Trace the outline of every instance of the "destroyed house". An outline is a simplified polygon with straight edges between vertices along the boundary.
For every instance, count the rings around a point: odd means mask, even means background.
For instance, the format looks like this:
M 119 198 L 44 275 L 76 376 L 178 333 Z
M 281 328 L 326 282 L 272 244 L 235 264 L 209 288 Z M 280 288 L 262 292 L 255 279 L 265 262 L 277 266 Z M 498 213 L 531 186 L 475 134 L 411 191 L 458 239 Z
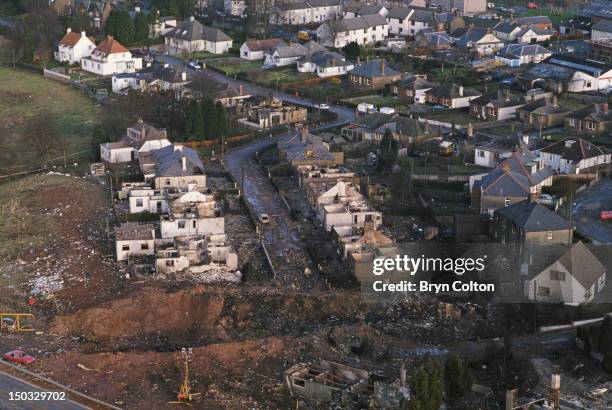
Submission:
M 192 271 L 201 269 L 197 267 L 205 265 L 211 265 L 222 266 L 230 270 L 234 270 L 238 268 L 237 255 L 233 248 L 227 241 L 226 235 L 220 233 L 219 235 L 199 236 L 191 236 L 187 237 L 179 236 L 175 237 L 173 241 L 164 246 L 160 246 L 156 253 L 156 273 L 167 273 L 178 272 L 187 270 Z
M 405 385 L 405 376 L 399 380 L 332 362 L 322 361 L 318 365 L 296 364 L 284 372 L 284 378 L 285 384 L 292 397 L 298 397 L 312 400 L 318 403 L 332 403 L 347 408 L 374 408 L 397 409 L 410 399 L 409 389 Z
M 398 114 L 371 113 L 363 117 L 358 118 L 352 123 L 346 126 L 341 129 L 341 134 L 346 137 L 358 141 L 366 140 L 377 141 L 381 141 L 387 129 L 392 131 L 394 139 L 406 145 L 422 142 L 432 137 L 440 136 L 441 131 L 439 127 L 431 125 L 427 122 L 422 123 L 417 119 L 405 117 Z
M 188 147 L 178 144 L 172 144 L 160 149 L 145 153 L 139 156 L 140 169 L 144 176 L 146 181 L 154 181 L 154 188 L 158 190 L 172 188 L 204 189 L 206 186 L 206 178 L 204 166 L 196 151 Z
M 334 166 L 341 165 L 344 161 L 344 154 L 342 151 L 334 152 L 330 151 L 326 145 L 321 139 L 309 133 L 307 128 L 303 127 L 287 142 L 278 142 L 277 145 L 280 159 L 289 163 L 294 166 L 314 165 L 321 166 Z
M 128 222 L 122 224 L 115 229 L 116 241 L 116 255 L 118 261 L 129 261 L 132 257 L 150 256 L 154 255 L 155 237 L 155 226 L 152 224 L 142 224 L 134 222 Z
M 200 236 L 207 235 L 224 234 L 225 230 L 224 219 L 220 207 L 217 203 L 212 195 L 202 193 L 195 191 L 189 191 L 176 199 L 172 202 L 168 215 L 162 216 L 161 221 L 161 237 L 165 239 L 172 239 L 178 236 Z
M 334 184 L 341 180 L 347 182 L 351 182 L 357 185 L 360 183 L 360 176 L 353 172 L 343 167 L 323 167 L 315 165 L 303 165 L 296 168 L 298 179 L 298 184 L 301 189 L 307 189 L 309 184 L 334 183 Z

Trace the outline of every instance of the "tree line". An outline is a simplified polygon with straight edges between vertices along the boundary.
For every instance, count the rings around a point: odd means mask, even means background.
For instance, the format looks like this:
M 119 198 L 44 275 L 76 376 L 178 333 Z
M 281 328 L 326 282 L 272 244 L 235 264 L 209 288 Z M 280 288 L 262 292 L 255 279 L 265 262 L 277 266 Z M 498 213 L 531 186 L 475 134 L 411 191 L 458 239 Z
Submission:
M 196 100 L 191 101 L 188 106 L 185 116 L 184 130 L 190 136 L 192 140 L 203 140 L 220 139 L 222 135 L 226 134 L 229 126 L 227 114 L 225 109 L 221 102 L 216 102 L 208 96 L 200 103 Z
M 105 27 L 105 31 L 107 35 L 111 35 L 123 45 L 131 45 L 137 43 L 146 43 L 150 37 L 149 25 L 153 23 L 157 16 L 157 12 L 152 10 L 148 15 L 142 12 L 136 13 L 133 19 L 127 10 L 123 9 L 113 9 L 106 20 Z

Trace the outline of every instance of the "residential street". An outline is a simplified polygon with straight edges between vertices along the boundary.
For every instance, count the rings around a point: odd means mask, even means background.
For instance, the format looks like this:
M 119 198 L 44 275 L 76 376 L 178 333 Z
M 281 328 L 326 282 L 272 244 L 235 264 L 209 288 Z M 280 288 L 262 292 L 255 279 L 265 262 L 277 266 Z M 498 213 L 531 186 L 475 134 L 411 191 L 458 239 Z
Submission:
M 573 203 L 572 215 L 576 226 L 576 230 L 582 235 L 591 239 L 597 243 L 612 243 L 612 225 L 608 222 L 601 222 L 600 217 L 600 211 L 612 210 L 612 180 L 606 178 L 602 178 L 592 186 L 578 194 Z
M 88 408 L 70 400 L 59 400 L 21 401 L 11 401 L 9 398 L 9 392 L 39 392 L 43 390 L 28 383 L 13 377 L 5 373 L 0 372 L 0 408 L 4 410 L 80 410 Z

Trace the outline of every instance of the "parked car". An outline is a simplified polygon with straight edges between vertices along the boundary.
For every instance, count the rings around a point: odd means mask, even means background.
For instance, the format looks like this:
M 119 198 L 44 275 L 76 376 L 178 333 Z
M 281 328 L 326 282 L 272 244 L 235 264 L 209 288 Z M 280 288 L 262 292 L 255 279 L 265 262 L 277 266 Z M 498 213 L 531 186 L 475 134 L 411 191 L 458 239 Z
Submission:
M 191 60 L 188 65 L 193 69 L 197 70 L 201 70 L 202 69 L 202 65 L 196 60 Z
M 538 4 L 534 2 L 531 2 L 527 3 L 527 9 L 538 9 Z
M 601 211 L 600 215 L 600 219 L 603 221 L 608 221 L 612 220 L 612 211 Z
M 263 224 L 268 224 L 270 221 L 268 214 L 262 213 L 263 214 L 259 214 L 258 219 L 259 217 L 259 221 Z
M 3 355 L 3 358 L 8 361 L 19 364 L 28 364 L 34 361 L 36 359 L 32 356 L 28 355 L 24 352 L 21 350 L 14 350 L 9 352 L 8 352 Z
M 321 103 L 316 106 L 321 110 L 329 110 L 330 108 L 331 107 L 327 104 L 325 103 Z

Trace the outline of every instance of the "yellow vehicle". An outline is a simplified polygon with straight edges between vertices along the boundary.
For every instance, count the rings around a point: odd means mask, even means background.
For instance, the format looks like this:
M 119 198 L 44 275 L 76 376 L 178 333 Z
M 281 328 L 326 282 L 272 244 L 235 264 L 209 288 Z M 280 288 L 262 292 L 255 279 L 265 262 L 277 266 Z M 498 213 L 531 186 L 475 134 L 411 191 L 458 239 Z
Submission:
M 303 41 L 310 41 L 311 38 L 309 32 L 305 31 L 301 30 L 303 31 L 299 31 L 297 35 L 298 40 Z

